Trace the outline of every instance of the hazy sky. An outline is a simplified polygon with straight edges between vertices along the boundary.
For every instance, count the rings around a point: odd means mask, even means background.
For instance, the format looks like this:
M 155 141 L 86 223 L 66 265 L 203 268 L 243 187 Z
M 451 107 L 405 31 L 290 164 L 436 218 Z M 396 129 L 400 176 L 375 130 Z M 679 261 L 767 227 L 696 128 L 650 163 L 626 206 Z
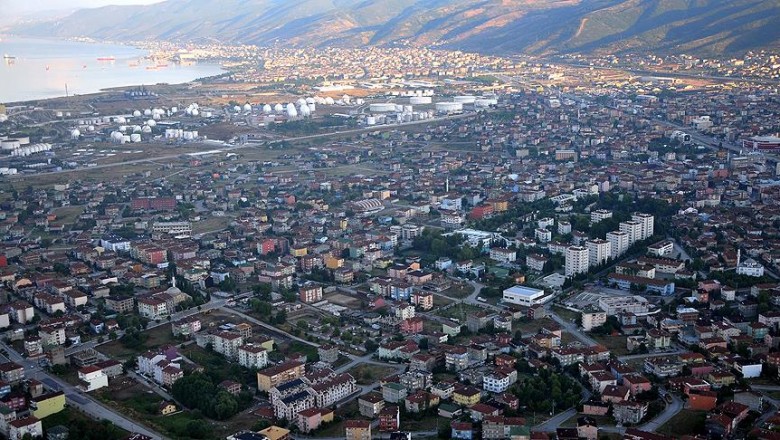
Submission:
M 105 6 L 110 5 L 145 4 L 157 3 L 163 0 L 31 0 L 0 0 L 0 15 L 12 15 L 37 11 L 80 8 Z

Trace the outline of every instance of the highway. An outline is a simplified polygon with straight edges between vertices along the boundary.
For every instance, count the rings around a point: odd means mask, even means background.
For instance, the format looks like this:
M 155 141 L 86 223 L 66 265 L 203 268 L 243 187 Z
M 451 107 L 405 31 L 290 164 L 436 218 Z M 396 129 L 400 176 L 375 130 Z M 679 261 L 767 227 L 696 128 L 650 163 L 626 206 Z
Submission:
M 164 436 L 130 419 L 97 401 L 87 394 L 83 393 L 74 386 L 45 371 L 35 362 L 30 361 L 24 358 L 11 347 L 0 341 L 0 346 L 8 351 L 8 355 L 3 357 L 24 367 L 26 377 L 35 379 L 41 382 L 48 388 L 54 390 L 62 390 L 65 394 L 66 400 L 68 405 L 85 413 L 98 420 L 108 420 L 118 426 L 132 433 L 139 433 L 155 439 L 167 439 Z

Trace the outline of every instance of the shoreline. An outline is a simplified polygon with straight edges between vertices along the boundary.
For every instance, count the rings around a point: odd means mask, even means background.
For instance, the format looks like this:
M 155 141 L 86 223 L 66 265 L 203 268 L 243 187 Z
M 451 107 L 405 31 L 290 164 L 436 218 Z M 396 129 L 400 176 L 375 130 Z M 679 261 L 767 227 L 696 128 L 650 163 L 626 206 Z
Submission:
M 31 103 L 42 102 L 53 100 L 73 98 L 82 98 L 104 94 L 121 92 L 126 89 L 142 87 L 161 87 L 170 86 L 175 87 L 205 81 L 222 76 L 232 72 L 218 63 L 206 62 L 202 63 L 196 63 L 209 69 L 213 68 L 216 72 L 209 74 L 205 72 L 194 72 L 191 79 L 176 79 L 167 82 L 165 77 L 158 81 L 150 83 L 134 81 L 101 86 L 96 84 L 96 89 L 83 93 L 73 93 L 65 95 L 64 90 L 55 95 L 17 99 L 13 96 L 5 100 L 0 98 L 0 103 L 9 106 L 29 105 Z M 133 49 L 139 52 L 137 58 L 146 59 L 152 52 L 147 48 L 140 47 L 136 45 L 113 41 L 100 41 L 92 39 L 70 38 L 50 38 L 9 34 L 0 34 L 3 42 L 10 38 L 26 41 L 33 41 L 90 45 L 119 46 Z M 29 58 L 39 63 L 47 61 L 51 58 Z M 63 57 L 60 59 L 78 59 L 82 57 L 77 55 L 72 57 Z M 25 59 L 17 54 L 9 54 L 18 59 Z M 14 85 L 13 78 L 8 83 Z M 88 54 L 83 58 L 91 58 Z M 92 81 L 87 79 L 86 84 Z M 13 85 L 9 90 L 14 89 Z M 50 59 L 54 61 L 55 57 Z

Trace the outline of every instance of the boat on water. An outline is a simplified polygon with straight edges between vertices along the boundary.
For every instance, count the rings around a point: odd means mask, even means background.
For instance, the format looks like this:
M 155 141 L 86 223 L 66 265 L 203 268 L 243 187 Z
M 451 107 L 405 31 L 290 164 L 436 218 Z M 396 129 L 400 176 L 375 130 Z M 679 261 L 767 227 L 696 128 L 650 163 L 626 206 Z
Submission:
M 105 56 L 103 57 L 98 57 L 97 60 L 100 61 L 114 61 L 117 59 L 113 56 Z
M 16 59 L 16 57 L 8 54 L 4 54 L 3 58 L 6 59 Z

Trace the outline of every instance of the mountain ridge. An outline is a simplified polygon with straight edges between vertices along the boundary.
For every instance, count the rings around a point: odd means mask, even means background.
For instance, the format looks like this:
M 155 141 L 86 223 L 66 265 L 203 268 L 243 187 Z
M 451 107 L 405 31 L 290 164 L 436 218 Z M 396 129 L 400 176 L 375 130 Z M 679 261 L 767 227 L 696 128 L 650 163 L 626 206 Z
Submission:
M 639 50 L 712 54 L 735 53 L 780 46 L 780 0 L 569 0 L 339 0 L 169 0 L 162 3 L 145 6 L 109 6 L 78 11 L 60 20 L 12 27 L 9 32 L 24 35 L 66 37 L 87 37 L 110 40 L 136 40 L 151 39 L 191 42 L 212 41 L 265 45 L 282 44 L 294 47 L 317 46 L 347 46 L 411 44 L 501 54 L 524 53 L 538 55 L 565 53 L 622 53 Z

